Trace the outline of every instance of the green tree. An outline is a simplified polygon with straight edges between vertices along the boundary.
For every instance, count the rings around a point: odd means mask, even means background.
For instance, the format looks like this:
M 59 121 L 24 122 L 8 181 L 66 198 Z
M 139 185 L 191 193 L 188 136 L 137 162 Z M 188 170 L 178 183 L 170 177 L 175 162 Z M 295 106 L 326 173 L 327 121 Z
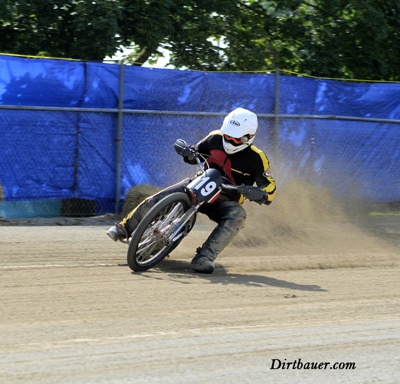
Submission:
M 291 15 L 279 21 L 279 35 L 286 37 L 286 50 L 280 58 L 278 65 L 291 69 L 317 76 L 347 77 L 365 79 L 375 79 L 400 80 L 400 72 L 397 64 L 400 58 L 400 2 L 396 0 L 318 0 L 300 3 Z M 293 58 L 288 62 L 289 55 Z
M 119 21 L 122 16 L 118 2 L 110 0 L 97 0 L 93 1 L 79 0 L 21 0 L 17 1 L 9 0 L 3 0 L 0 10 L 0 52 L 30 55 L 46 55 L 65 58 L 71 58 L 91 60 L 101 60 L 107 55 L 115 53 L 118 43 Z
M 34 55 L 43 54 L 51 56 L 91 60 L 100 60 L 113 55 L 123 47 L 132 47 L 132 53 L 124 59 L 131 64 L 141 65 L 146 62 L 155 62 L 165 49 L 171 52 L 170 63 L 179 68 L 206 70 L 268 71 L 277 68 L 318 76 L 384 80 L 400 80 L 399 60 L 400 52 L 400 2 L 396 0 L 183 0 L 21 0 L 15 1 L 3 0 L 0 6 L 0 52 Z

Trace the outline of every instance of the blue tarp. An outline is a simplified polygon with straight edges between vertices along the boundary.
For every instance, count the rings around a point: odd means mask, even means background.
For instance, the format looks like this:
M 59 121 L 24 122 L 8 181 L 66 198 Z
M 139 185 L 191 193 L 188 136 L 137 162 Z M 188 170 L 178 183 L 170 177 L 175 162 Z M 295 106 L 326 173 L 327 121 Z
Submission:
M 5 199 L 10 201 L 79 198 L 112 202 L 115 198 L 117 159 L 117 114 L 109 112 L 24 110 L 9 108 L 0 110 L 0 182 L 4 189 Z M 278 184 L 290 175 L 298 175 L 320 185 L 331 188 L 343 196 L 356 194 L 361 198 L 376 202 L 400 201 L 400 129 L 399 124 L 321 119 L 280 119 L 278 139 L 278 148 L 272 148 L 273 122 L 272 118 L 261 118 L 256 144 L 268 153 L 274 170 L 274 154 L 279 153 L 279 169 L 274 173 Z M 275 105 L 275 76 L 270 74 L 212 73 L 124 66 L 123 109 L 143 110 L 226 113 L 239 106 L 250 109 L 259 114 L 273 114 Z M 117 109 L 119 92 L 120 65 L 88 62 L 28 58 L 0 55 L 0 105 Z M 211 130 L 219 128 L 224 116 L 173 115 L 148 113 L 124 113 L 122 130 L 121 197 L 135 184 L 148 183 L 164 187 L 193 172 L 192 168 L 182 162 L 173 151 L 173 144 L 176 138 L 183 138 L 191 143 L 196 142 Z M 331 115 L 388 119 L 400 119 L 400 84 L 376 83 L 366 84 L 280 75 L 280 94 L 279 109 L 281 114 L 308 115 Z

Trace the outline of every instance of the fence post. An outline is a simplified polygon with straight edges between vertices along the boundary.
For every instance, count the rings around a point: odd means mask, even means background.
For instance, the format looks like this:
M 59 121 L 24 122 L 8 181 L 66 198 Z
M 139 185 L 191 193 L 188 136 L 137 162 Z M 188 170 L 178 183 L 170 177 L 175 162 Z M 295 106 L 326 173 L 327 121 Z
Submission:
M 280 95 L 280 72 L 279 68 L 275 68 L 275 93 L 274 116 L 274 121 L 273 140 L 272 138 L 273 146 L 274 168 L 279 171 L 280 162 L 279 139 L 279 117 L 280 111 L 279 107 Z
M 119 88 L 118 112 L 117 117 L 117 126 L 116 149 L 116 179 L 115 202 L 115 213 L 119 214 L 120 209 L 121 185 L 121 169 L 122 147 L 122 138 L 123 116 L 123 108 L 124 86 L 124 67 L 123 60 L 121 60 L 120 63 Z

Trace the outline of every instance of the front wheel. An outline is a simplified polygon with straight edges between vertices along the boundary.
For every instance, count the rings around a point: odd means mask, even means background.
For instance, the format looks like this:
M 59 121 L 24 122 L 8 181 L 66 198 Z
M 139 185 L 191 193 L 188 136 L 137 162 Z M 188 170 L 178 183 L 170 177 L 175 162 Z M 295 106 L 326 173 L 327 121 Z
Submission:
M 145 271 L 155 266 L 176 248 L 182 240 L 184 236 L 188 234 L 194 225 L 196 217 L 196 212 L 194 212 L 190 219 L 182 227 L 181 223 L 184 215 L 191 205 L 189 198 L 185 193 L 179 192 L 170 194 L 161 200 L 146 214 L 133 233 L 128 250 L 127 261 L 130 268 L 134 271 Z M 175 234 L 172 239 L 171 234 Z

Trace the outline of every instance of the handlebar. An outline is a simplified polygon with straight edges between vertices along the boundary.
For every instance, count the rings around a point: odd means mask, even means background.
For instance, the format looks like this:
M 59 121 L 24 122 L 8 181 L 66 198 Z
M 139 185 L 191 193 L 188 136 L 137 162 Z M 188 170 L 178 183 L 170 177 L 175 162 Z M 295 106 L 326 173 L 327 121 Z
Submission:
M 203 163 L 201 161 L 202 155 L 193 149 L 192 154 L 194 157 L 198 166 L 198 167 L 203 174 L 205 171 Z M 221 183 L 221 187 L 224 189 L 237 190 L 237 186 L 232 184 Z
M 248 186 L 243 184 L 238 186 L 231 184 L 222 183 L 221 185 L 222 189 L 237 190 L 243 195 L 251 201 L 255 201 L 261 204 L 267 201 L 267 197 L 266 192 L 259 188 L 254 186 Z M 191 160 L 194 159 L 196 162 L 200 171 L 203 173 L 205 172 L 204 166 L 201 160 L 203 160 L 207 164 L 207 160 L 205 156 L 197 152 L 195 148 L 190 146 L 182 139 L 179 139 L 175 142 L 174 147 L 177 153 L 182 156 Z
M 174 145 L 174 148 L 177 153 L 182 156 L 187 158 L 192 156 L 195 160 L 200 171 L 203 173 L 205 172 L 204 166 L 201 160 L 204 160 L 204 162 L 207 162 L 206 158 L 198 152 L 194 148 L 190 146 L 182 139 L 177 139 Z M 230 184 L 222 183 L 221 187 L 225 189 L 236 190 L 237 186 Z

